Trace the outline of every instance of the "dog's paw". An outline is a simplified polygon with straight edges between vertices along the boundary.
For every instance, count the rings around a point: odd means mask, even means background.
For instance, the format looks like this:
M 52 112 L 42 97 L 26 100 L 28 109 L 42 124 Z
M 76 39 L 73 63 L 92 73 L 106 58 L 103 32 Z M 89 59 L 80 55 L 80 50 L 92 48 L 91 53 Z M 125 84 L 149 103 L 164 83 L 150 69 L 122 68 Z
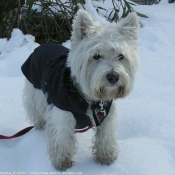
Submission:
M 118 153 L 117 146 L 116 144 L 112 144 L 114 145 L 109 147 L 102 147 L 102 144 L 97 144 L 99 145 L 94 145 L 96 146 L 92 147 L 92 154 L 95 162 L 97 163 L 109 165 L 115 161 L 118 157 Z
M 94 159 L 95 162 L 103 165 L 104 164 L 109 165 L 114 162 L 117 158 L 117 155 L 113 155 L 109 156 L 110 155 L 106 156 L 95 156 Z
M 75 161 L 69 160 L 67 159 L 62 162 L 56 163 L 54 163 L 52 162 L 53 165 L 55 169 L 63 171 L 69 168 L 70 168 L 75 165 Z

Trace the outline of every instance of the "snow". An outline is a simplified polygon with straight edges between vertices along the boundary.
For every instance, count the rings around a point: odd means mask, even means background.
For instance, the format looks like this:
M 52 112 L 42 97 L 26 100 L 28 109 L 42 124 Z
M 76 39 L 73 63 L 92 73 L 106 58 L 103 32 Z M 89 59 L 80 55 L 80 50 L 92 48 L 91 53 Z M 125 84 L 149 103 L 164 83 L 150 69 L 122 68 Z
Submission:
M 167 0 L 162 0 L 159 5 L 145 6 L 139 5 L 134 8 L 139 12 L 145 14 L 150 17 L 146 19 L 140 18 L 140 21 L 143 25 L 140 31 L 139 38 L 140 71 L 137 77 L 133 91 L 127 98 L 119 101 L 119 110 L 118 129 L 116 133 L 118 136 L 119 156 L 117 161 L 109 166 L 96 164 L 93 160 L 90 148 L 93 134 L 92 129 L 82 134 L 77 134 L 78 146 L 78 151 L 75 157 L 76 164 L 72 168 L 62 172 L 55 170 L 51 165 L 47 151 L 46 141 L 44 135 L 44 131 L 32 130 L 24 136 L 10 140 L 0 140 L 0 174 L 55 174 L 111 175 L 175 175 L 175 67 L 175 31 L 174 33 L 175 25 L 175 3 L 169 5 Z M 24 77 L 21 72 L 20 67 L 30 54 L 39 44 L 34 42 L 34 37 L 30 35 L 23 35 L 20 30 L 14 29 L 10 40 L 0 39 L 0 134 L 11 135 L 26 127 L 31 125 L 27 119 L 22 103 L 22 91 L 24 84 Z M 105 23 L 104 18 L 98 16 L 87 0 L 86 8 L 95 18 Z M 63 44 L 70 48 L 70 40 Z

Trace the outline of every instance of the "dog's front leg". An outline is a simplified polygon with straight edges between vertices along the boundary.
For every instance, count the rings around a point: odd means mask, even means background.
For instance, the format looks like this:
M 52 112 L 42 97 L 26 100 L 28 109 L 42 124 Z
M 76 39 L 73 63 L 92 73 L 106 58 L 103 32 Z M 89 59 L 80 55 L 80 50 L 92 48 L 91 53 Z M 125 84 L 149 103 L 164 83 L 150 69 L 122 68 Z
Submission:
M 94 160 L 98 163 L 105 164 L 109 165 L 110 164 L 116 160 L 118 154 L 117 153 L 116 133 L 117 119 L 117 108 L 116 110 L 117 105 L 114 101 L 109 112 L 107 118 L 105 118 L 101 125 L 98 127 L 97 128 L 95 135 L 93 139 L 93 146 L 92 153 L 93 151 Z
M 48 144 L 48 150 L 52 164 L 56 169 L 60 170 L 64 170 L 73 166 L 74 162 L 72 159 L 76 151 L 76 140 L 74 136 L 74 131 L 76 123 L 75 119 L 72 114 L 71 112 L 63 111 L 52 105 L 51 105 L 47 107 L 46 116 L 46 126 L 45 130 L 47 138 Z

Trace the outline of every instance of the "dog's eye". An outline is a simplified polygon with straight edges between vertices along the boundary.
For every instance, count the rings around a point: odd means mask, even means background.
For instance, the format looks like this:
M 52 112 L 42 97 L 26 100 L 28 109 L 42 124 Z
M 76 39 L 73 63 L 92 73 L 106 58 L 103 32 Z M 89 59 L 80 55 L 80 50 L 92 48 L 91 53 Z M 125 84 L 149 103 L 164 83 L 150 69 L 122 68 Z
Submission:
M 124 56 L 121 54 L 118 55 L 118 60 L 120 60 L 124 59 Z
M 93 59 L 98 60 L 101 58 L 101 55 L 97 54 L 93 56 Z

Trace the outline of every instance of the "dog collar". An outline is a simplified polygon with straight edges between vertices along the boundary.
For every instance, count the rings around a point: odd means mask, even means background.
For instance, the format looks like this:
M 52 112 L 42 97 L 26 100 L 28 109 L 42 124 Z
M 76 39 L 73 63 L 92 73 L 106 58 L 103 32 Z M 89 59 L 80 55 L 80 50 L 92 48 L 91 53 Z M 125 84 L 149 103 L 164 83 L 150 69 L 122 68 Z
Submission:
M 112 104 L 112 100 L 106 101 L 105 101 L 99 100 L 101 101 L 94 102 L 92 103 L 91 108 L 93 112 L 93 116 L 96 126 L 102 125 L 101 124 L 108 115 L 110 108 Z
M 65 90 L 66 94 L 70 97 L 68 98 L 72 98 L 72 102 L 73 100 L 74 102 L 79 109 L 78 109 L 81 113 L 81 110 L 84 114 L 85 116 L 88 107 L 89 105 L 83 97 L 79 92 L 76 87 L 73 83 L 73 82 L 70 77 L 70 69 L 67 68 L 64 75 L 63 83 Z M 112 102 L 112 100 L 106 101 L 100 100 L 98 101 L 92 101 L 91 104 L 91 108 L 93 112 L 93 117 L 95 126 L 99 126 L 107 116 L 109 112 Z M 90 118 L 89 116 L 88 118 Z

